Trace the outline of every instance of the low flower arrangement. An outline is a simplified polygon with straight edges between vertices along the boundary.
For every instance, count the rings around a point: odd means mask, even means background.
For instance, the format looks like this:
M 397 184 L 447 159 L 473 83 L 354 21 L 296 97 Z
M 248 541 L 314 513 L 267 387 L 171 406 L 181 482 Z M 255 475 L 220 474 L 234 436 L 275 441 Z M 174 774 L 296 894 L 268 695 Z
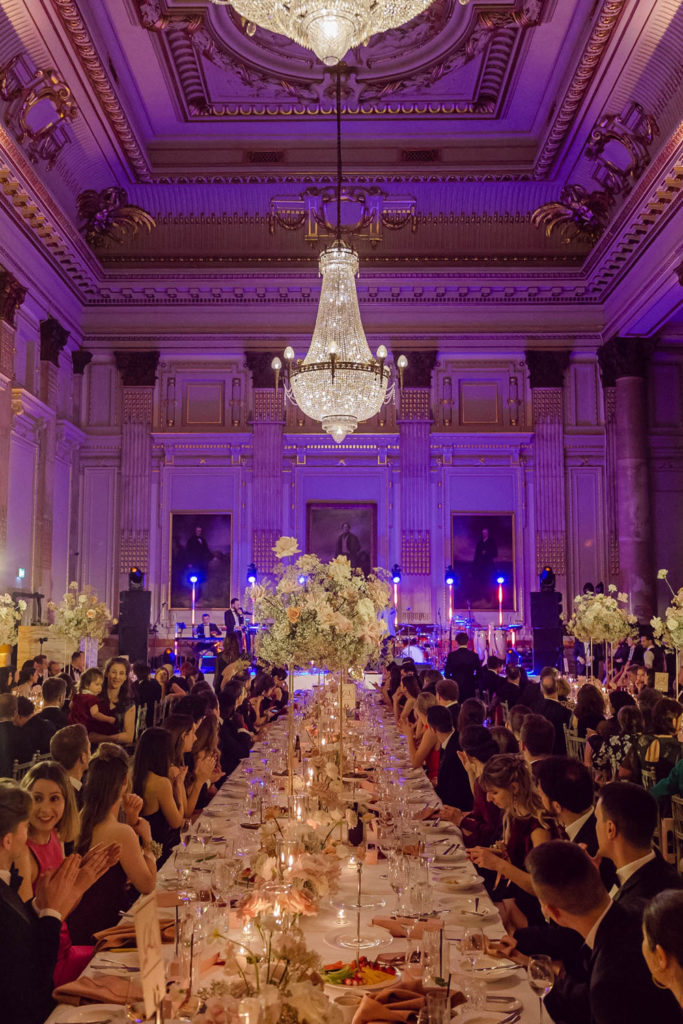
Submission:
M 367 576 L 353 568 L 346 556 L 339 556 L 328 563 L 321 562 L 314 554 L 300 554 L 296 538 L 280 537 L 273 549 L 278 559 L 274 572 L 276 584 L 253 584 L 249 591 L 257 616 L 269 626 L 259 640 L 259 656 L 277 666 L 318 664 L 333 669 L 348 668 L 352 673 L 361 675 L 368 661 L 377 656 L 379 644 L 386 631 L 386 626 L 377 616 L 390 605 L 391 593 L 384 572 L 377 570 Z
M 71 582 L 66 593 L 58 604 L 50 602 L 48 606 L 53 613 L 53 621 L 48 630 L 55 636 L 66 640 L 73 646 L 77 646 L 82 638 L 96 639 L 100 645 L 108 633 L 111 625 L 115 623 L 107 606 L 98 599 L 97 595 L 91 587 L 86 585 L 81 593 L 77 582 Z
M 582 642 L 619 644 L 628 637 L 635 637 L 637 633 L 637 617 L 627 612 L 628 595 L 617 592 L 617 587 L 610 583 L 607 594 L 587 594 L 575 596 L 573 612 L 567 624 L 567 631 Z
M 0 645 L 6 645 L 13 646 L 17 643 L 18 637 L 18 627 L 24 612 L 27 606 L 23 600 L 15 601 L 9 593 L 0 594 Z
M 668 570 L 661 568 L 658 572 L 658 579 L 665 580 L 672 596 L 671 601 L 664 614 L 663 618 L 655 617 L 650 620 L 655 640 L 661 645 L 671 650 L 683 650 L 683 587 L 675 591 L 668 580 Z

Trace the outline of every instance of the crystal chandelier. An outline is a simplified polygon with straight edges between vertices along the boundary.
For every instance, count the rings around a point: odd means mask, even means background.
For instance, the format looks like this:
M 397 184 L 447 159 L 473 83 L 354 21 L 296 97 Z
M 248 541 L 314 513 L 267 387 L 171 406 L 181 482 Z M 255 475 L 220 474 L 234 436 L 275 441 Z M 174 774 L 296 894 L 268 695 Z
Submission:
M 312 50 L 323 63 L 330 66 L 338 64 L 350 49 L 364 43 L 374 34 L 395 28 L 411 20 L 430 6 L 433 0 L 283 0 L 212 0 L 216 5 L 230 6 L 247 21 L 247 33 L 252 34 L 255 25 L 286 36 L 302 46 Z
M 355 281 L 359 266 L 358 255 L 341 239 L 341 200 L 342 178 L 341 153 L 341 99 L 340 76 L 337 72 L 336 98 L 337 112 L 337 213 L 336 240 L 320 254 L 319 269 L 323 279 L 316 323 L 308 352 L 303 360 L 295 360 L 292 347 L 285 348 L 284 393 L 307 415 L 319 422 L 338 444 L 362 422 L 373 417 L 394 397 L 396 384 L 390 368 L 386 365 L 387 349 L 381 344 L 374 358 L 367 343 L 360 316 Z M 400 355 L 396 362 L 400 388 L 407 363 L 406 356 Z M 272 362 L 276 391 L 283 365 L 277 356 Z

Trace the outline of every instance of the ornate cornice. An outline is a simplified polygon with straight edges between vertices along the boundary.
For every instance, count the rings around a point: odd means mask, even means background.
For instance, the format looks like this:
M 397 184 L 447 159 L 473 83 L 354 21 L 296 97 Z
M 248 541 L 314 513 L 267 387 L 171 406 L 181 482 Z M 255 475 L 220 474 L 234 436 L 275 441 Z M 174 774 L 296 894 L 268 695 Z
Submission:
M 608 45 L 627 0 L 604 0 L 576 70 L 555 118 L 545 142 L 536 160 L 534 168 L 534 178 L 541 179 L 547 177 L 552 169 L 555 160 Z
M 0 265 L 0 319 L 11 327 L 15 326 L 17 312 L 26 297 L 27 291 L 26 287 L 22 286 L 10 271 Z
M 127 158 L 135 174 L 140 181 L 151 181 L 150 169 L 145 154 L 138 143 L 131 125 L 117 97 L 108 75 L 97 52 L 96 47 L 74 0 L 53 0 L 53 5 L 57 10 L 65 28 L 77 51 L 81 64 L 99 99 L 103 109 Z

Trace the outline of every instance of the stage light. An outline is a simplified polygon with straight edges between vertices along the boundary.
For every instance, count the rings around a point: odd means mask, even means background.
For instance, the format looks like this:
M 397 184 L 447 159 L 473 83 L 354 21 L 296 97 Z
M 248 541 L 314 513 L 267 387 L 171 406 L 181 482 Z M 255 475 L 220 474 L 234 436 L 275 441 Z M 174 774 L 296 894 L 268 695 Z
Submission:
M 130 568 L 128 576 L 129 587 L 129 591 L 141 591 L 144 587 L 144 574 L 136 565 Z
M 401 570 L 399 564 L 395 564 L 392 568 L 392 582 L 395 584 L 399 584 L 401 581 Z
M 21 567 L 19 567 L 17 573 L 17 578 L 20 579 L 24 579 L 25 577 L 26 572 L 25 568 Z
M 496 582 L 500 585 L 501 585 L 505 582 L 505 578 L 502 576 L 498 576 Z
M 453 586 L 455 583 L 455 576 L 453 568 L 451 565 L 447 565 L 445 572 L 445 582 L 447 586 Z
M 252 562 L 247 568 L 247 581 L 249 585 L 255 584 L 257 580 L 257 570 L 255 564 Z
M 543 568 L 539 576 L 539 587 L 542 592 L 554 592 L 555 588 L 556 578 L 552 567 L 546 565 Z
M 198 577 L 195 575 L 191 575 L 189 578 L 189 582 L 193 585 L 195 585 L 198 581 Z
M 302 574 L 303 575 L 299 575 L 298 580 L 298 584 L 301 586 L 305 585 L 306 581 L 306 576 Z

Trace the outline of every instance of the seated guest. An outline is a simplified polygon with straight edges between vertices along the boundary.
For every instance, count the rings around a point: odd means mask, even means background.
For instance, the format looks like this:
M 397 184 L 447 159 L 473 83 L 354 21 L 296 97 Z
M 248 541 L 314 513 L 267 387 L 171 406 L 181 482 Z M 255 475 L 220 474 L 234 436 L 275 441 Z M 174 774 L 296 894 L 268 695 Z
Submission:
M 429 708 L 436 705 L 436 696 L 431 692 L 422 692 L 417 698 L 415 705 L 415 726 L 408 725 L 406 732 L 411 763 L 411 767 L 416 768 L 424 765 L 426 773 L 432 784 L 436 783 L 438 777 L 439 755 L 438 741 L 435 732 L 428 727 L 427 714 Z
M 181 696 L 188 694 L 197 678 L 196 669 L 190 661 L 186 660 L 181 665 L 178 671 L 169 681 L 169 693 Z
M 198 782 L 200 783 L 195 802 L 195 807 L 200 809 L 206 806 L 217 792 L 216 785 L 224 776 L 220 766 L 220 754 L 218 738 L 220 720 L 218 713 L 208 712 L 197 726 L 195 740 L 188 759 L 189 765 L 186 780 L 186 789 L 188 796 L 188 803 L 194 798 L 195 788 Z M 216 692 L 210 691 L 214 699 Z
M 219 729 L 219 737 L 221 768 L 225 775 L 229 776 L 239 764 L 241 760 L 249 756 L 252 743 L 251 736 L 241 715 L 236 710 L 236 701 L 241 694 L 241 685 L 233 682 L 221 692 L 219 699 L 221 722 Z
M 536 894 L 547 916 L 561 926 L 578 932 L 589 951 L 588 977 L 586 982 L 577 984 L 570 976 L 560 978 L 545 999 L 545 1005 L 553 1020 L 578 1024 L 640 1024 L 651 1021 L 661 1024 L 680 1024 L 681 1014 L 671 994 L 657 989 L 652 982 L 642 955 L 642 936 L 639 922 L 610 900 L 596 868 L 584 850 L 574 843 L 553 840 L 530 851 L 526 862 Z
M 438 777 L 434 789 L 442 803 L 466 811 L 472 810 L 473 798 L 466 772 L 458 756 L 457 738 L 453 725 L 450 708 L 437 703 L 427 710 L 427 721 L 430 728 L 434 733 L 440 749 Z M 443 679 L 443 683 L 450 682 Z
M 604 720 L 604 701 L 601 691 L 594 685 L 590 683 L 585 683 L 578 689 L 576 704 L 570 725 L 577 733 L 579 737 L 585 737 L 591 732 L 595 732 L 599 723 Z
M 492 726 L 489 731 L 492 739 L 498 748 L 496 753 L 507 754 L 516 754 L 520 753 L 519 743 L 512 731 L 505 726 Z
M 469 698 L 462 703 L 458 717 L 457 726 L 458 733 L 469 726 L 474 725 L 482 726 L 486 717 L 486 706 L 483 701 L 477 698 Z
M 447 708 L 451 716 L 452 725 L 453 729 L 457 729 L 459 710 L 460 710 L 459 699 L 459 687 L 457 681 L 447 677 L 438 682 L 435 688 L 437 704 Z
M 100 724 L 96 730 L 91 732 L 91 740 L 99 742 L 103 740 L 118 744 L 132 744 L 134 740 L 135 726 L 135 706 L 130 696 L 128 678 L 130 665 L 124 657 L 115 657 L 108 660 L 104 667 L 104 682 L 101 699 L 101 706 L 105 715 L 114 717 L 115 725 Z
M 636 701 L 643 717 L 643 733 L 653 733 L 654 729 L 653 718 L 654 710 L 657 704 L 663 699 L 663 695 L 658 691 L 648 685 L 644 685 L 637 691 Z
M 205 691 L 193 689 L 194 690 L 173 704 L 173 714 L 191 718 L 195 725 L 198 725 L 208 710 L 209 698 Z M 200 684 L 204 686 L 207 684 Z
M 588 738 L 586 746 L 586 762 L 594 770 L 597 784 L 619 778 L 628 778 L 637 773 L 637 768 L 631 767 L 635 758 L 637 740 L 642 731 L 642 716 L 634 701 L 633 705 L 625 705 L 621 707 L 615 717 L 599 724 L 596 734 Z
M 258 672 L 253 681 L 250 700 L 255 714 L 255 727 L 257 731 L 273 719 L 270 711 L 276 688 L 274 679 L 268 672 Z
M 2 994 L 2 1018 L 10 1024 L 42 1024 L 52 1011 L 53 976 L 59 952 L 61 924 L 81 895 L 78 887 L 79 861 L 76 857 L 67 858 L 55 872 L 44 875 L 37 883 L 35 899 L 31 905 L 24 904 L 11 884 L 11 870 L 15 862 L 22 859 L 26 847 L 28 827 L 32 804 L 31 795 L 9 779 L 0 779 L 0 934 L 2 938 L 2 954 L 0 958 L 0 990 Z
M 526 856 L 531 849 L 553 838 L 553 823 L 534 787 L 531 771 L 526 761 L 518 755 L 496 755 L 488 760 L 482 772 L 480 780 L 489 800 L 503 812 L 503 851 L 477 846 L 468 851 L 469 858 L 478 867 L 495 872 L 508 884 L 493 891 L 492 898 L 497 902 L 514 899 L 518 910 L 529 923 L 541 923 L 540 909 L 534 896 L 531 880 L 524 866 Z M 506 915 L 511 923 L 524 924 L 512 907 L 506 907 Z
M 85 657 L 84 652 L 78 650 L 73 652 L 71 657 L 69 666 L 67 667 L 66 671 L 75 686 L 79 683 L 80 677 L 85 668 Z
M 214 688 L 218 694 L 220 690 L 225 670 L 240 659 L 240 652 L 237 637 L 234 633 L 228 633 L 224 639 L 222 645 L 222 650 L 217 654 L 214 672 Z
M 502 811 L 489 800 L 480 782 L 481 775 L 488 760 L 499 753 L 498 747 L 491 737 L 490 731 L 482 726 L 471 725 L 461 731 L 459 738 L 461 748 L 458 755 L 467 773 L 473 795 L 472 811 L 467 812 L 455 807 L 444 806 L 441 812 L 442 818 L 453 822 L 460 827 L 465 846 L 490 846 L 502 836 Z
M 143 804 L 140 814 L 149 822 L 152 838 L 161 848 L 157 861 L 157 868 L 163 864 L 179 841 L 181 826 L 185 817 L 186 796 L 184 783 L 186 770 L 176 772 L 172 782 L 171 777 L 172 738 L 170 733 L 164 729 L 152 727 L 145 730 L 138 739 L 134 759 L 132 781 L 132 792 L 143 798 Z
M 98 668 L 92 667 L 82 673 L 78 686 L 78 690 L 72 698 L 69 715 L 69 724 L 83 724 L 89 732 L 101 731 L 102 725 L 114 727 L 117 719 L 112 715 L 106 714 L 102 711 L 101 698 L 104 682 L 104 675 Z
M 286 668 L 274 666 L 270 669 L 270 673 L 275 683 L 275 691 L 271 698 L 271 708 L 274 713 L 274 717 L 281 714 L 285 711 L 289 700 L 288 681 L 288 674 Z
M 152 893 L 156 885 L 156 863 L 149 822 L 139 814 L 142 804 L 141 797 L 130 795 L 128 783 L 128 762 L 124 750 L 111 743 L 104 743 L 90 764 L 84 790 L 84 803 L 81 819 L 81 831 L 77 846 L 77 853 L 85 854 L 98 844 L 116 844 L 120 849 L 120 859 L 87 892 L 69 918 L 69 929 L 73 943 L 85 945 L 93 943 L 93 933 L 119 923 L 121 911 L 127 911 L 138 895 Z M 125 822 L 118 820 L 121 810 L 126 818 Z
M 147 727 L 153 725 L 154 715 L 154 705 L 162 700 L 162 688 L 158 680 L 150 675 L 150 667 L 144 662 L 137 662 L 132 665 L 135 679 L 133 686 L 133 697 L 137 706 L 146 706 L 145 722 Z
M 510 707 L 508 718 L 505 726 L 510 730 L 519 744 L 521 733 L 521 729 L 524 718 L 531 713 L 529 708 L 524 705 L 517 704 Z
M 77 809 L 81 811 L 83 800 L 83 776 L 88 767 L 91 754 L 90 740 L 85 726 L 78 724 L 68 726 L 55 732 L 50 741 L 50 753 L 53 760 L 60 764 L 67 774 L 68 779 L 74 793 Z
M 465 699 L 475 696 L 475 680 L 481 666 L 479 656 L 468 648 L 468 636 L 466 632 L 458 632 L 455 637 L 456 648 L 449 653 L 446 659 L 444 670 L 444 677 L 457 682 L 460 698 Z
M 504 702 L 511 708 L 522 703 L 520 686 L 521 682 L 521 671 L 518 666 L 508 666 L 504 677 L 500 677 L 496 688 L 496 703 L 500 704 Z
M 560 674 L 556 668 L 548 667 L 543 669 L 540 675 L 540 684 L 541 696 L 534 709 L 538 714 L 542 715 L 552 723 L 555 730 L 555 741 L 553 753 L 559 755 L 566 755 L 566 748 L 564 726 L 569 726 L 571 719 L 571 711 L 560 702 L 559 684 Z
M 51 676 L 43 683 L 42 692 L 44 705 L 37 717 L 45 719 L 51 723 L 55 731 L 68 725 L 68 718 L 63 709 L 67 693 L 67 686 L 64 680 L 56 676 Z
M 422 682 L 422 692 L 435 694 L 436 685 L 443 677 L 441 671 L 434 669 L 428 669 L 423 673 Z
M 543 699 L 542 682 L 543 673 L 548 672 L 548 668 L 544 668 L 541 673 L 538 682 L 527 679 L 525 683 L 520 682 L 520 690 L 519 703 L 524 705 L 534 712 L 538 712 L 538 706 Z
M 29 697 L 35 685 L 39 685 L 38 672 L 32 658 L 22 665 L 18 678 L 12 685 L 12 692 L 17 696 L 22 696 Z
M 478 674 L 477 681 L 477 688 L 481 694 L 488 694 L 489 700 L 489 704 L 497 694 L 499 685 L 504 683 L 504 676 L 500 674 L 503 667 L 503 661 L 496 656 L 492 655 L 487 658 L 486 667 L 481 669 Z
M 79 832 L 79 821 L 73 792 L 63 768 L 54 761 L 42 761 L 33 766 L 21 780 L 22 788 L 32 795 L 32 804 L 28 827 L 28 838 L 23 857 L 15 863 L 23 880 L 18 894 L 26 903 L 35 896 L 39 878 L 46 872 L 56 870 L 65 859 L 64 845 L 73 843 Z M 72 946 L 67 921 L 62 921 L 58 958 L 54 973 L 54 987 L 76 980 L 94 954 L 92 946 Z
M 520 732 L 520 744 L 522 755 L 529 765 L 534 776 L 538 766 L 543 759 L 552 755 L 556 740 L 556 734 L 553 724 L 541 714 L 530 713 L 523 719 Z
M 630 782 L 614 782 L 605 786 L 600 792 L 596 810 L 596 830 L 600 855 L 609 858 L 616 867 L 619 888 L 613 895 L 613 899 L 625 910 L 640 917 L 647 902 L 665 888 L 679 889 L 682 884 L 674 868 L 663 860 L 653 849 L 652 840 L 657 821 L 656 802 L 651 795 L 640 787 Z
M 645 910 L 643 920 L 643 942 L 642 951 L 654 983 L 659 988 L 665 988 L 671 991 L 680 1007 L 683 1007 L 683 892 L 676 890 L 666 890 L 653 898 Z
M 20 738 L 19 727 L 14 723 L 17 712 L 17 696 L 13 693 L 2 693 L 0 697 L 0 777 L 11 777 L 13 773 L 13 767 L 15 760 L 21 760 L 18 756 L 20 752 Z
M 154 680 L 159 686 L 162 700 L 166 695 L 169 681 L 171 673 L 166 666 L 162 666 L 157 668 L 154 674 Z
M 652 732 L 645 733 L 638 738 L 636 747 L 639 766 L 641 770 L 645 769 L 654 770 L 657 782 L 667 777 L 681 756 L 682 750 L 678 736 L 683 708 L 679 702 L 668 697 L 664 697 L 655 704 L 652 713 Z
M 16 739 L 18 759 L 23 762 L 29 761 L 36 753 L 43 755 L 48 753 L 50 740 L 55 730 L 54 726 L 46 719 L 41 719 L 35 712 L 35 704 L 27 698 L 19 696 L 17 700 L 17 711 L 15 717 L 15 723 L 18 728 Z

